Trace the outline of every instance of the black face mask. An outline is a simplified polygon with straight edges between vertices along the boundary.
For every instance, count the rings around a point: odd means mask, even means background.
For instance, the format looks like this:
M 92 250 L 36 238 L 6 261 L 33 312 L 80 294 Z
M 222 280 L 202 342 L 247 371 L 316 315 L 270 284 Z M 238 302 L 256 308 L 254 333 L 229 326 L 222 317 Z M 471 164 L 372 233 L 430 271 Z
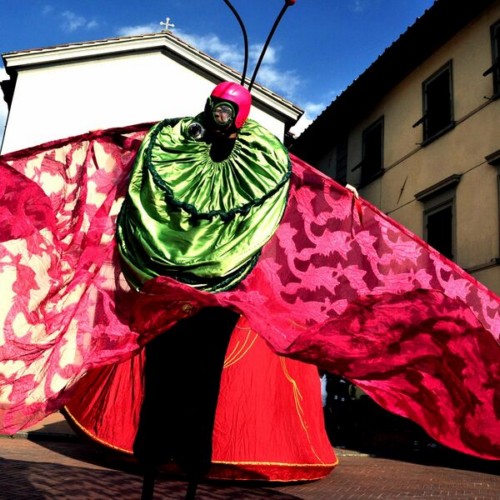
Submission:
M 212 127 L 217 130 L 222 131 L 228 131 L 234 128 L 234 124 L 237 113 L 237 106 L 233 103 L 219 99 L 209 97 L 205 109 L 205 114 L 209 127 Z

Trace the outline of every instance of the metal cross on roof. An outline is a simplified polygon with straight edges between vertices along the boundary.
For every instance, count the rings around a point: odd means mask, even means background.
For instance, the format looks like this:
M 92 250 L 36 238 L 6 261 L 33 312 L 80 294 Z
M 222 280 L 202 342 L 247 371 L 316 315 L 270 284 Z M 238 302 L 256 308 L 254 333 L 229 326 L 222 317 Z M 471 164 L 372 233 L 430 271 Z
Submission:
M 170 29 L 175 27 L 175 24 L 171 23 L 171 18 L 167 17 L 165 22 L 160 22 L 160 26 L 161 25 L 165 27 L 162 31 L 169 31 Z

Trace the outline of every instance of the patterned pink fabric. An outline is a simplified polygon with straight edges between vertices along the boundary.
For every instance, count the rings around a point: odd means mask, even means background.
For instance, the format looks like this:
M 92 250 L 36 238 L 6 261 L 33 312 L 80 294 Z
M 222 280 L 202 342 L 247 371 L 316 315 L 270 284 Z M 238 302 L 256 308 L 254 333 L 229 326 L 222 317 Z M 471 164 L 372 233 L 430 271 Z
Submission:
M 246 316 L 252 328 L 268 341 L 275 352 L 319 365 L 347 377 L 388 410 L 413 419 L 438 441 L 455 449 L 486 458 L 500 458 L 500 346 L 500 299 L 448 260 L 365 201 L 355 200 L 350 192 L 292 156 L 294 171 L 288 207 L 281 225 L 250 275 L 234 290 L 217 294 L 202 293 L 165 277 L 148 282 L 141 294 L 129 290 L 120 273 L 114 240 L 115 223 L 131 164 L 147 126 L 104 131 L 1 157 L 0 208 L 0 275 L 3 281 L 0 302 L 0 430 L 11 434 L 59 408 L 70 397 L 72 384 L 88 369 L 126 359 L 141 345 L 179 319 L 204 306 L 218 304 L 233 308 Z

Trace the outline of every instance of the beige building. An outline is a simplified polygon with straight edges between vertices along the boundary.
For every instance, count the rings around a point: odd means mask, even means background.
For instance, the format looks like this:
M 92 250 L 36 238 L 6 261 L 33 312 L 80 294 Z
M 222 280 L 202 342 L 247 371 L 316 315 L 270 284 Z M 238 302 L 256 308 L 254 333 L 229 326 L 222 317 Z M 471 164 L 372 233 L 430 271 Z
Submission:
M 477 0 L 463 3 L 452 0 L 438 0 L 326 109 L 296 141 L 292 151 L 342 183 L 349 183 L 357 187 L 361 195 L 453 260 L 496 293 L 500 292 L 500 0 Z
M 2 82 L 1 86 L 9 109 L 1 153 L 10 152 L 52 140 L 85 133 L 92 130 L 158 121 L 164 118 L 194 115 L 202 111 L 208 96 L 215 85 L 224 80 L 240 82 L 241 74 L 191 46 L 168 31 L 157 33 L 100 40 L 6 53 L 2 55 L 5 67 L 10 79 Z M 253 104 L 250 115 L 281 139 L 303 112 L 290 102 L 260 85 L 255 85 L 252 90 Z

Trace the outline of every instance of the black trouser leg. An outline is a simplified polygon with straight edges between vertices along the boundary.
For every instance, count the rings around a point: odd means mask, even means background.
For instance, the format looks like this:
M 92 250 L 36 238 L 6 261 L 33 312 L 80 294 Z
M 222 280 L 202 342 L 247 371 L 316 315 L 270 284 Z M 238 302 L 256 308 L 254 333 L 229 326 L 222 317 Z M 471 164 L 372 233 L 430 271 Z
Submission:
M 190 480 L 188 483 L 187 494 L 186 492 L 185 500 L 194 500 L 196 496 L 196 492 L 198 484 L 198 480 Z
M 156 471 L 154 467 L 147 467 L 144 471 L 143 484 L 142 489 L 141 500 L 152 500 L 153 498 L 155 478 L 156 476 Z
M 141 411 L 139 427 L 134 446 L 134 453 L 145 467 L 150 468 L 172 460 L 195 482 L 207 472 L 211 460 L 213 427 L 223 365 L 229 339 L 239 316 L 235 312 L 221 308 L 205 308 L 194 316 L 178 322 L 173 328 L 156 338 L 146 346 L 145 377 L 145 394 Z

